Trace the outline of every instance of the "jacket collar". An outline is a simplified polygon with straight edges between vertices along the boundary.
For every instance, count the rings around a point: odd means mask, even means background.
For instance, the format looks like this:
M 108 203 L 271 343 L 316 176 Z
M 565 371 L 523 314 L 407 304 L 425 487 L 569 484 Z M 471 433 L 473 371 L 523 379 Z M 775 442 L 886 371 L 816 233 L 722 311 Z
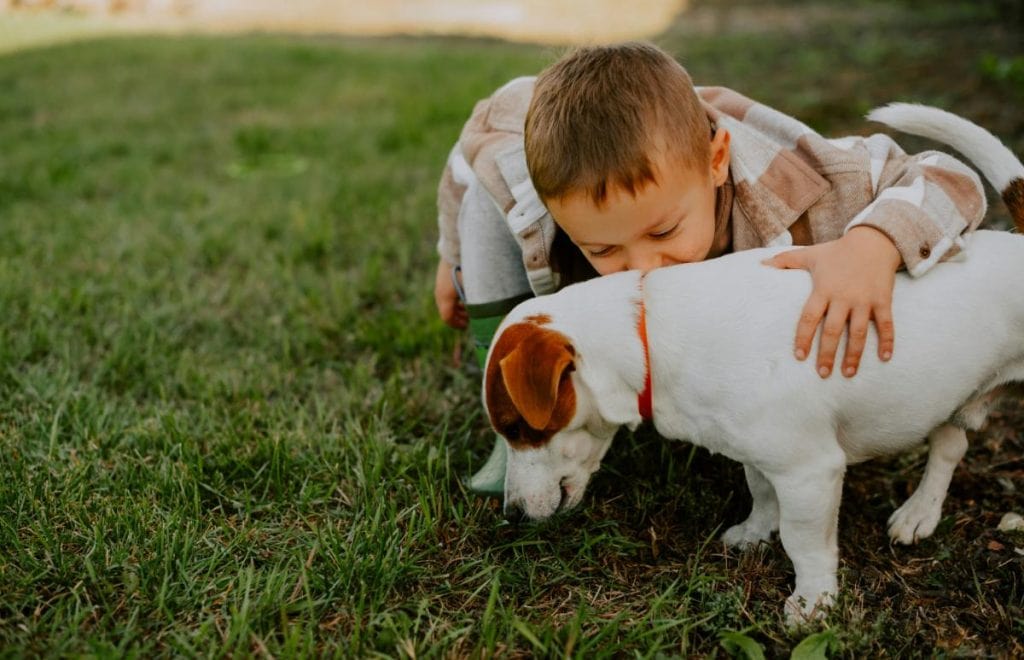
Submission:
M 713 124 L 730 132 L 730 175 L 733 185 L 732 231 L 735 250 L 762 245 L 782 245 L 792 243 L 787 229 L 830 189 L 830 184 L 790 148 L 778 141 L 789 138 L 795 144 L 800 136 L 793 134 L 780 134 L 778 140 L 760 129 L 749 120 L 738 120 L 705 103 L 705 108 Z M 780 128 L 792 129 L 795 134 L 803 125 L 779 113 L 774 114 L 789 120 L 793 123 Z

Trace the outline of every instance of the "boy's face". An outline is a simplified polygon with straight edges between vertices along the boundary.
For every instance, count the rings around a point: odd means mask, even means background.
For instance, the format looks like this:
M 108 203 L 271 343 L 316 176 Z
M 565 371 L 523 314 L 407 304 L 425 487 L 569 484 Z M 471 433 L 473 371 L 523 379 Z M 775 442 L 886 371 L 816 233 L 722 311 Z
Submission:
M 663 266 L 700 261 L 708 256 L 715 238 L 716 188 L 727 180 L 729 135 L 720 128 L 711 141 L 711 157 L 709 170 L 700 172 L 674 164 L 674 160 L 662 155 L 655 160 L 655 181 L 638 190 L 634 196 L 617 187 L 611 187 L 603 205 L 597 206 L 586 192 L 572 193 L 560 199 L 547 200 L 547 205 L 555 220 L 578 247 L 600 275 L 626 270 L 637 269 L 646 272 Z

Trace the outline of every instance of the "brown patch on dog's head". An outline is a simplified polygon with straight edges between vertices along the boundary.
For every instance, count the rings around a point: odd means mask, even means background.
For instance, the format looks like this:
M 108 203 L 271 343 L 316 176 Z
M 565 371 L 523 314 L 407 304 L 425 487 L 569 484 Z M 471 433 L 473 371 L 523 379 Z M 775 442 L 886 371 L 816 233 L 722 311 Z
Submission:
M 1007 187 L 1002 191 L 1002 198 L 1008 209 L 1013 219 L 1018 232 L 1024 233 L 1024 178 L 1018 177 L 1009 183 Z
M 535 314 L 525 318 L 524 322 L 532 323 L 536 325 L 545 325 L 549 324 L 553 321 L 550 316 L 546 314 Z
M 486 367 L 485 394 L 490 420 L 494 428 L 514 446 L 536 447 L 545 443 L 571 420 L 575 413 L 576 405 L 575 391 L 569 374 L 574 370 L 575 349 L 564 334 L 531 323 L 516 323 L 505 329 L 495 344 Z

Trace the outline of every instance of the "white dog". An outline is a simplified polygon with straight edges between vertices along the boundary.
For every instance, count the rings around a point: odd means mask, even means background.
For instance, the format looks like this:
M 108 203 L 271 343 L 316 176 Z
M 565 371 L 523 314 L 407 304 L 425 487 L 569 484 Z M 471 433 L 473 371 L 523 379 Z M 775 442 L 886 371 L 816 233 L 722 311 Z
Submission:
M 808 272 L 767 267 L 760 262 L 783 248 L 752 250 L 697 264 L 658 269 L 643 277 L 635 271 L 598 278 L 521 304 L 504 320 L 490 349 L 483 394 L 491 423 L 509 442 L 504 504 L 507 516 L 540 519 L 577 505 L 619 427 L 640 425 L 646 390 L 653 405 L 653 422 L 660 435 L 692 442 L 743 463 L 754 503 L 748 519 L 724 532 L 723 542 L 741 547 L 769 539 L 776 529 L 794 565 L 797 584 L 785 607 L 791 617 L 818 615 L 837 590 L 837 520 L 845 466 L 919 445 L 926 436 L 931 449 L 919 488 L 889 519 L 889 535 L 899 543 L 912 543 L 934 532 L 952 473 L 968 447 L 964 429 L 979 428 L 1002 385 L 1024 378 L 1024 236 L 980 230 L 971 237 L 967 259 L 941 264 L 921 280 L 899 275 L 893 295 L 893 320 L 901 340 L 889 363 L 866 359 L 855 378 L 819 379 L 812 361 L 798 362 L 791 354 L 794 323 L 812 287 Z M 870 116 L 900 129 L 952 144 L 974 162 L 1002 193 L 1019 227 L 1024 225 L 1024 166 L 990 134 L 968 121 L 932 108 L 894 104 Z M 877 339 L 872 333 L 864 355 L 875 353 Z

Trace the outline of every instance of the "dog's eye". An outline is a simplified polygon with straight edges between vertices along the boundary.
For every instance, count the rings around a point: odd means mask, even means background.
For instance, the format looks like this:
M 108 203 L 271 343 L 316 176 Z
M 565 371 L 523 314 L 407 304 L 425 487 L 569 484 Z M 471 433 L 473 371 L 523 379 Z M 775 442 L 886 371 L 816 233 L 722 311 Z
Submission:
M 519 422 L 517 421 L 507 425 L 502 428 L 502 434 L 510 440 L 518 439 L 520 430 Z

